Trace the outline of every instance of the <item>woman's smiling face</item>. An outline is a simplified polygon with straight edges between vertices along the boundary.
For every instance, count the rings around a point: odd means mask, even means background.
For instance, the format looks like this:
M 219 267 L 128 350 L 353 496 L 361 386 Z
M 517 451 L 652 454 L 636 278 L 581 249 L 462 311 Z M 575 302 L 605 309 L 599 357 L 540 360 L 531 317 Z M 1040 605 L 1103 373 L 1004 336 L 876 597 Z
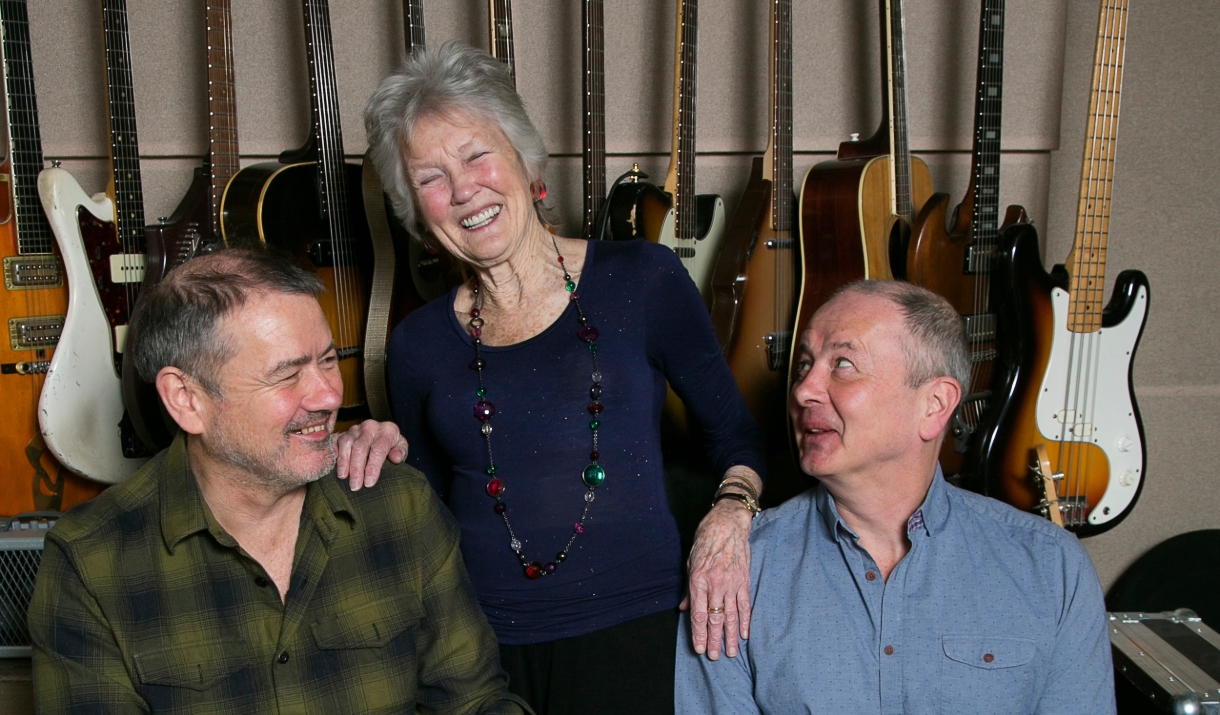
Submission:
M 479 120 L 464 111 L 429 114 L 416 123 L 406 157 L 407 173 L 424 223 L 443 247 L 458 258 L 474 266 L 486 267 L 504 261 L 524 243 L 536 218 L 528 178 L 514 149 L 500 129 L 491 122 Z

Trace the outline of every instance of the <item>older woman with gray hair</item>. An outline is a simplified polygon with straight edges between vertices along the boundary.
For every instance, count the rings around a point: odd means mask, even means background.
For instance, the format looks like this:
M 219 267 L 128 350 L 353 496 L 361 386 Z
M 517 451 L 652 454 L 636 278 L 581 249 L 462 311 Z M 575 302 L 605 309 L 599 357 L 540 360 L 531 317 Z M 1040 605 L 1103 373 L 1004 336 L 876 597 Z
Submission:
M 541 713 L 671 712 L 678 602 L 691 607 L 695 642 L 711 656 L 736 655 L 738 634 L 748 635 L 748 539 L 764 462 L 760 429 L 748 413 L 715 339 L 711 322 L 696 287 L 671 250 L 648 242 L 590 242 L 553 235 L 544 216 L 546 149 L 503 65 L 482 52 L 453 42 L 414 55 L 379 87 L 364 113 L 373 159 L 398 217 L 415 238 L 433 243 L 464 263 L 471 277 L 446 295 L 413 312 L 394 330 L 389 349 L 388 378 L 395 418 L 411 446 L 408 460 L 428 476 L 461 528 L 461 551 L 482 608 L 499 639 L 512 687 Z M 700 424 L 709 458 L 723 479 L 718 500 L 698 528 L 689 561 L 688 600 L 682 600 L 684 573 L 679 531 L 668 507 L 660 441 L 660 420 L 668 382 Z

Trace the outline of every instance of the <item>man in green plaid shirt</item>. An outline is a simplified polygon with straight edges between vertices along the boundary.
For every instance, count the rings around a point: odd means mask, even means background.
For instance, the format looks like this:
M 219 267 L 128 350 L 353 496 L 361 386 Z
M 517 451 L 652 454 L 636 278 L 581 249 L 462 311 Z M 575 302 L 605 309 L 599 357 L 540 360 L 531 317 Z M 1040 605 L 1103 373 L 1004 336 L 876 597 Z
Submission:
M 493 634 L 476 600 L 458 550 L 458 529 L 421 474 L 409 467 L 388 464 L 380 488 L 351 493 L 335 478 L 334 424 L 342 401 L 344 365 L 317 298 L 323 285 L 315 276 L 264 252 L 229 249 L 185 263 L 144 295 L 132 327 L 135 340 L 129 356 L 145 380 L 154 381 L 166 409 L 182 429 L 173 444 L 127 481 L 65 515 L 48 535 L 28 618 L 34 649 L 34 687 L 39 712 L 123 713 L 150 712 L 251 715 L 265 713 L 523 713 L 529 708 L 508 693 Z M 397 444 L 395 457 L 401 462 L 406 445 Z

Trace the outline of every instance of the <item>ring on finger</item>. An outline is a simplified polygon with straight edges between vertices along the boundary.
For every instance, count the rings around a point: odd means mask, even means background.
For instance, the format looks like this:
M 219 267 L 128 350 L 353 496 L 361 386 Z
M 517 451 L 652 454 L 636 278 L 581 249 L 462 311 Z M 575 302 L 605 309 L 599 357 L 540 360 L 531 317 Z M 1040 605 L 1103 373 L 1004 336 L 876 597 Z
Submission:
M 721 606 L 709 607 L 707 611 L 710 614 L 719 614 L 725 612 L 725 608 L 722 604 Z

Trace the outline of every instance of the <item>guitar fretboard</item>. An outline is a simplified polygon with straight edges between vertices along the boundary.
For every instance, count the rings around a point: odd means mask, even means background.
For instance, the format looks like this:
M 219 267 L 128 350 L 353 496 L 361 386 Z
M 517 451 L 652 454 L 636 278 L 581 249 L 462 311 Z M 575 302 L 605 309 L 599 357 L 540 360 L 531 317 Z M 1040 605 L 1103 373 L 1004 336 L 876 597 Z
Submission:
M 425 39 L 422 0 L 403 0 L 404 35 L 406 54 L 410 56 L 414 51 L 425 49 Z
M 1003 74 L 1005 0 L 984 0 L 980 24 L 975 111 L 975 132 L 973 146 L 973 183 L 974 201 L 972 221 L 972 239 L 979 255 L 984 257 L 975 271 L 980 274 L 989 273 L 998 240 Z M 987 312 L 989 290 L 980 290 L 976 297 L 976 312 Z
M 119 239 L 125 253 L 138 253 L 143 251 L 144 214 L 132 74 L 131 70 L 127 16 L 125 0 L 102 0 L 104 40 L 109 99 L 109 125 L 111 140 L 111 160 L 115 194 L 115 213 Z
M 889 0 L 887 21 L 888 49 L 890 69 L 890 102 L 892 109 L 890 129 L 893 214 L 910 222 L 914 219 L 911 192 L 910 155 L 908 132 L 908 120 L 905 79 L 904 25 L 901 0 Z
M 772 77 L 772 205 L 772 225 L 778 236 L 782 238 L 790 237 L 792 227 L 793 203 L 793 154 L 792 131 L 793 113 L 792 94 L 792 41 L 791 0 L 773 0 L 772 17 L 773 26 Z
M 1075 332 L 1095 332 L 1101 328 L 1111 193 L 1119 117 L 1127 19 L 1128 0 L 1103 0 L 1100 13 L 1087 123 L 1075 240 L 1069 264 L 1070 277 L 1069 329 Z
M 3 53 L 8 123 L 8 132 L 19 255 L 53 252 L 54 237 L 41 206 L 36 179 L 43 166 L 43 160 L 33 73 L 26 0 L 0 0 L 0 30 L 3 34 Z
M 208 166 L 210 177 L 211 236 L 218 237 L 220 224 L 220 206 L 224 191 L 231 179 L 240 170 L 233 62 L 231 0 L 208 0 L 206 10 L 207 68 L 209 123 L 209 143 Z
M 677 176 L 673 196 L 673 208 L 675 219 L 675 239 L 692 241 L 697 238 L 697 229 L 695 205 L 695 165 L 697 59 L 698 47 L 698 8 L 696 0 L 678 0 L 678 17 L 677 76 L 676 80 L 674 148 Z
M 489 0 L 490 38 L 491 55 L 508 66 L 514 85 L 516 81 L 515 54 L 513 42 L 513 34 L 511 0 Z
M 583 145 L 584 169 L 584 235 L 591 238 L 595 235 L 597 222 L 600 217 L 607 189 L 605 147 L 604 35 L 603 12 L 603 0 L 585 0 L 583 7 L 584 17 L 584 44 L 583 65 L 585 84 L 584 128 Z

